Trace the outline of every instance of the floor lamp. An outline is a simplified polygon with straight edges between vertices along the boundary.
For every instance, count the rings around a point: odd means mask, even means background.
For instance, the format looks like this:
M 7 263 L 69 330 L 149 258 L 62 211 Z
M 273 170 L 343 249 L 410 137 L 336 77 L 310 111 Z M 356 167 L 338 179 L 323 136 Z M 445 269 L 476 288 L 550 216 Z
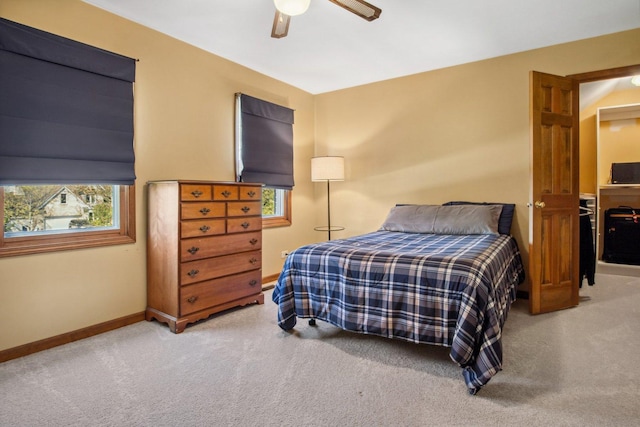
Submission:
M 311 177 L 312 181 L 317 182 L 326 181 L 327 185 L 327 225 L 313 228 L 317 231 L 326 231 L 328 234 L 328 240 L 331 240 L 331 231 L 337 231 L 344 230 L 344 227 L 331 225 L 330 191 L 330 181 L 344 181 L 344 157 L 338 156 L 325 156 L 323 157 L 313 157 L 311 160 Z

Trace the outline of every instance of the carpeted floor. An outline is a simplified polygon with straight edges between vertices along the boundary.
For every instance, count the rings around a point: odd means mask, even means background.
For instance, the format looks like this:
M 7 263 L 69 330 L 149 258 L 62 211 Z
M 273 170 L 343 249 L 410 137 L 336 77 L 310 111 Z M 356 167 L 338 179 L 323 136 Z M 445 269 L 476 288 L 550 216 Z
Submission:
M 344 332 L 323 322 L 312 328 L 302 319 L 292 334 L 281 331 L 276 324 L 276 309 L 268 290 L 263 306 L 251 306 L 221 314 L 187 328 L 183 334 L 171 334 L 166 326 L 153 322 L 143 322 L 47 351 L 0 364 L 0 426 L 458 426 L 640 426 L 640 370 L 637 363 L 640 350 L 640 278 L 598 275 L 595 287 L 582 287 L 580 307 L 535 317 L 528 314 L 526 301 L 515 302 L 504 329 L 504 368 L 477 396 L 468 396 L 460 368 L 450 361 L 447 348 L 413 344 Z

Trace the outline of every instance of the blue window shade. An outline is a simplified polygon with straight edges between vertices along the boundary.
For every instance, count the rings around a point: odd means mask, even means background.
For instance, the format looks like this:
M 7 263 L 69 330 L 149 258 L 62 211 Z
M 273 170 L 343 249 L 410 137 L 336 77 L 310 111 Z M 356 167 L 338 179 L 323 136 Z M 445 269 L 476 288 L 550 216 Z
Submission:
M 0 184 L 97 183 L 120 185 L 131 185 L 135 182 L 133 139 L 133 83 L 135 79 L 135 60 L 0 18 L 0 128 Z
M 239 181 L 261 183 L 266 186 L 290 190 L 294 187 L 293 170 L 293 135 L 294 111 L 288 108 L 242 94 L 236 94 L 237 108 L 237 127 L 236 131 L 237 145 L 237 173 Z

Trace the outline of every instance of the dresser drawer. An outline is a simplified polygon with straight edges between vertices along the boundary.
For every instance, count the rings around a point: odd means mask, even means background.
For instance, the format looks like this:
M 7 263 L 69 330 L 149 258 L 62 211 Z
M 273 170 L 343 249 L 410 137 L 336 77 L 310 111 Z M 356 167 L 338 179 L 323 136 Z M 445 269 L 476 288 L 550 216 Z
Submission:
M 183 262 L 227 254 L 261 249 L 261 232 L 254 232 L 250 233 L 246 233 L 190 239 L 185 239 L 180 242 L 180 260 Z
M 227 216 L 256 216 L 261 215 L 261 211 L 262 207 L 260 201 L 251 202 L 249 201 L 242 201 L 238 202 L 231 202 L 227 203 Z
M 239 200 L 254 200 L 261 201 L 262 197 L 262 187 L 258 186 L 241 186 L 239 189 Z
M 256 270 L 250 272 L 207 281 L 180 288 L 180 311 L 182 316 L 214 306 L 252 295 L 258 295 L 261 291 L 261 270 Z
M 223 234 L 225 233 L 225 219 L 206 219 L 204 220 L 200 220 L 182 221 L 180 224 L 180 237 L 184 239 L 185 238 L 208 236 Z
M 261 251 L 257 250 L 218 257 L 181 263 L 180 268 L 180 284 L 184 285 L 243 272 L 250 270 L 261 268 Z
M 211 185 L 201 184 L 182 184 L 180 187 L 180 199 L 183 201 L 212 201 L 212 189 Z
M 258 216 L 259 217 L 237 218 L 227 219 L 227 233 L 233 233 L 255 231 L 261 230 L 262 226 L 262 217 Z
M 201 202 L 196 203 L 181 203 L 180 210 L 181 208 L 181 219 L 198 219 L 214 217 L 225 217 L 225 203 Z
M 237 186 L 229 185 L 222 185 L 218 184 L 213 186 L 213 200 L 220 201 L 234 200 L 238 200 L 238 196 L 239 192 Z

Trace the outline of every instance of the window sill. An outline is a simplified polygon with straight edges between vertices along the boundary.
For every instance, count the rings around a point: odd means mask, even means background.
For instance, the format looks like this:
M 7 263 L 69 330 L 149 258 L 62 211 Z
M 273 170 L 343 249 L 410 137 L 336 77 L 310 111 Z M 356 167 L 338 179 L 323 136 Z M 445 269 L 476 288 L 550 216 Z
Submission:
M 36 241 L 32 239 L 26 240 L 18 238 L 10 239 L 5 239 L 3 247 L 0 247 L 0 258 L 4 257 L 25 255 L 41 253 L 54 252 L 86 248 L 135 243 L 135 237 L 124 235 L 93 234 L 80 239 L 77 235 L 69 238 L 54 237 L 50 239 L 41 238 Z
M 274 218 L 266 218 L 262 220 L 262 225 L 263 229 L 268 228 L 274 228 L 279 227 L 290 226 L 291 225 L 291 221 L 283 217 L 278 217 Z

